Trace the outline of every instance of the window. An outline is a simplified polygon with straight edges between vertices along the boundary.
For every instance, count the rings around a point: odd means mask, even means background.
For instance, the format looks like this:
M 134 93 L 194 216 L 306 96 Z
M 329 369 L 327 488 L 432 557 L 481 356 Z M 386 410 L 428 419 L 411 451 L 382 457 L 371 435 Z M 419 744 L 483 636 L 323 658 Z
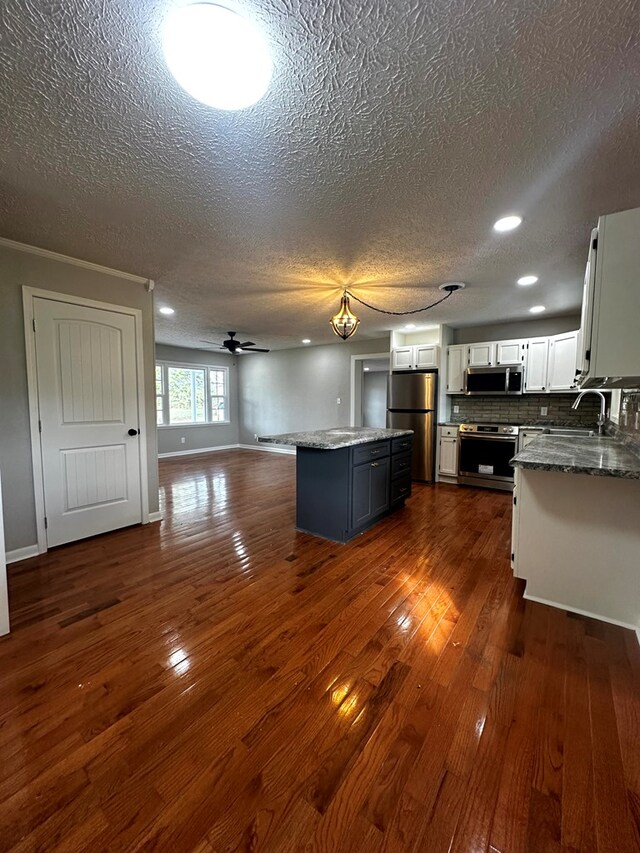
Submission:
M 162 363 L 157 363 L 156 368 L 156 400 L 157 422 L 158 426 L 185 425 L 192 425 L 229 422 L 228 395 L 228 368 Z

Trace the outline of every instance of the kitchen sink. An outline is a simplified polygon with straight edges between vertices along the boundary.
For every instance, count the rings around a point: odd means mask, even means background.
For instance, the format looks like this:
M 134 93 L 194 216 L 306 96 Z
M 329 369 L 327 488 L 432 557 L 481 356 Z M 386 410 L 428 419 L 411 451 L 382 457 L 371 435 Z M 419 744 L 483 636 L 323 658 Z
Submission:
M 553 435 L 563 437 L 572 437 L 591 438 L 598 437 L 598 433 L 594 430 L 585 428 L 574 428 L 548 427 L 543 430 L 543 434 Z

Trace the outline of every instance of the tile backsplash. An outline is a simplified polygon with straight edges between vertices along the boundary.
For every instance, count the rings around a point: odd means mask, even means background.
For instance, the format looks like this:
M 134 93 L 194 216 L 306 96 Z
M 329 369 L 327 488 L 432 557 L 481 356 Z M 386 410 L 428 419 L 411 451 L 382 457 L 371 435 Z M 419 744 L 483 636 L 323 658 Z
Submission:
M 571 406 L 575 399 L 575 394 L 524 394 L 520 396 L 451 396 L 451 422 L 502 421 L 517 424 L 531 424 L 542 421 L 571 424 L 577 426 L 595 426 L 600 409 L 600 399 L 595 395 L 585 395 L 576 411 L 572 410 Z M 541 411 L 543 407 L 547 407 L 547 414 L 542 416 Z M 459 405 L 459 413 L 454 413 L 452 408 Z

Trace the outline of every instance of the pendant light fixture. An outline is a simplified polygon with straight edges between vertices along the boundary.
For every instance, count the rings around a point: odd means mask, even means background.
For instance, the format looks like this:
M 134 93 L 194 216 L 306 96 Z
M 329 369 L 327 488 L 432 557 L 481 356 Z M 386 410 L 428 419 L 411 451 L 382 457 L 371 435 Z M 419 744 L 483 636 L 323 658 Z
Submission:
M 350 311 L 350 297 L 366 307 L 379 313 L 397 316 L 405 316 L 426 311 L 442 303 L 455 292 L 466 287 L 464 282 L 449 282 L 439 286 L 439 290 L 445 292 L 444 296 L 427 306 L 409 311 L 391 311 L 374 306 L 366 302 L 345 289 L 343 293 L 339 312 L 331 318 L 330 324 L 335 334 L 345 340 L 351 337 L 356 331 L 361 321 Z
M 340 311 L 331 318 L 330 324 L 335 334 L 345 340 L 352 336 L 356 331 L 360 321 L 351 311 L 350 307 L 348 291 L 345 290 L 341 299 Z

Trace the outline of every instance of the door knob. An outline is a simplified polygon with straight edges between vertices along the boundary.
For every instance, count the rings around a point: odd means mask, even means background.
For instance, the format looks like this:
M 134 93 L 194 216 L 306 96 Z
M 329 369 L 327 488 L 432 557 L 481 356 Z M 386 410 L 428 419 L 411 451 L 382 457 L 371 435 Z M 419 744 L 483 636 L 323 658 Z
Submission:
M 140 434 L 140 429 L 130 428 L 128 431 L 128 435 L 132 437 Z

